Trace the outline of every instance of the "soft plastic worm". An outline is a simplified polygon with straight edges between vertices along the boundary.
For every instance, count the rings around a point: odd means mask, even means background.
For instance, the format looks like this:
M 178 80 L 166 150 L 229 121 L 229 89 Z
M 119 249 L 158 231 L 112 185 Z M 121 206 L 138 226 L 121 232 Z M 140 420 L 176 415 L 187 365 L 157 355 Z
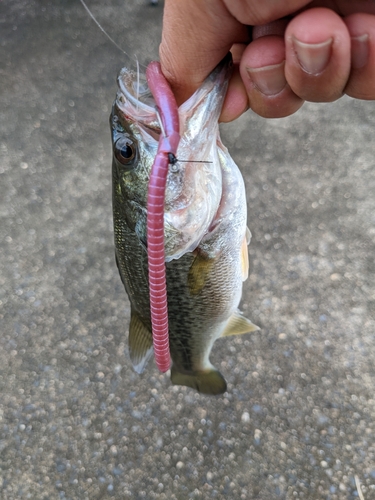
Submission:
M 162 125 L 157 153 L 152 167 L 148 189 L 147 210 L 147 240 L 148 262 L 150 304 L 154 352 L 156 365 L 161 372 L 167 371 L 170 366 L 169 335 L 166 280 L 164 236 L 164 205 L 166 185 L 169 164 L 175 160 L 180 137 L 179 132 L 179 120 L 177 104 L 171 89 L 162 72 L 159 62 L 151 62 L 147 68 L 146 73 L 148 85 L 157 105 Z

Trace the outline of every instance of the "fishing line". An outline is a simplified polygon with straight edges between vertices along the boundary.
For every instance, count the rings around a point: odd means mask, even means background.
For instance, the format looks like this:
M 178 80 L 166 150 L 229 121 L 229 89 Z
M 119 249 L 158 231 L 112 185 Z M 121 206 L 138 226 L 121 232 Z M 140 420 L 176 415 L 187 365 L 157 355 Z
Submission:
M 97 26 L 112 43 L 124 54 L 128 57 L 131 58 L 127 52 L 126 53 L 105 30 L 98 21 L 93 14 L 87 5 L 84 0 L 79 0 L 91 18 Z M 139 71 L 140 65 L 144 67 L 144 65 L 140 64 L 138 59 L 136 56 L 134 57 L 137 69 L 137 81 L 136 90 L 137 110 L 138 112 L 138 103 L 140 83 L 140 69 Z M 176 158 L 171 152 L 169 160 L 172 165 L 178 162 L 189 163 L 214 163 L 211 161 L 183 160 Z M 156 114 L 161 130 L 163 136 L 166 137 L 166 134 L 159 111 L 156 105 L 155 110 Z M 155 6 L 158 2 L 158 0 L 150 0 Z
M 98 21 L 93 14 L 87 5 L 84 0 L 79 0 L 91 18 L 97 26 L 114 45 L 124 54 L 131 59 L 131 56 L 121 48 L 105 30 Z M 138 112 L 138 103 L 140 83 L 140 66 L 146 67 L 140 63 L 136 55 L 134 57 L 137 69 L 137 75 L 136 96 L 137 104 L 136 108 Z M 165 129 L 164 128 L 158 108 L 155 105 L 155 110 L 156 114 L 161 130 L 163 136 L 166 137 Z M 199 163 L 214 163 L 211 161 L 206 161 L 184 160 L 180 160 L 175 157 L 170 163 L 173 164 L 177 162 L 182 162 L 186 163 L 190 162 Z M 158 0 L 151 0 L 151 3 L 155 5 L 158 3 Z
M 106 31 L 95 17 L 87 5 L 84 0 L 79 0 L 91 18 L 97 26 L 112 43 L 125 55 L 129 58 L 132 59 L 130 55 L 125 51 L 117 43 Z M 202 164 L 214 163 L 211 161 L 184 160 L 182 160 L 177 158 L 170 152 L 169 161 L 172 166 L 178 162 L 185 163 L 204 163 Z M 138 103 L 140 83 L 140 66 L 146 67 L 141 64 L 136 56 L 134 57 L 137 69 L 137 74 L 136 97 L 137 103 L 136 108 L 138 112 Z M 161 130 L 163 136 L 166 137 L 165 129 L 164 128 L 158 108 L 155 105 L 155 110 L 156 114 Z M 158 2 L 158 0 L 150 0 L 155 6 Z
M 129 58 L 132 59 L 132 57 L 117 44 L 115 40 L 111 37 L 101 25 L 95 17 L 87 5 L 84 0 L 80 0 L 81 3 L 93 21 L 94 21 L 97 26 L 112 43 L 125 55 Z M 135 59 L 137 66 L 137 73 L 139 76 L 139 68 L 140 62 L 139 64 L 138 60 L 136 56 Z M 141 64 L 144 68 L 147 67 L 145 66 Z

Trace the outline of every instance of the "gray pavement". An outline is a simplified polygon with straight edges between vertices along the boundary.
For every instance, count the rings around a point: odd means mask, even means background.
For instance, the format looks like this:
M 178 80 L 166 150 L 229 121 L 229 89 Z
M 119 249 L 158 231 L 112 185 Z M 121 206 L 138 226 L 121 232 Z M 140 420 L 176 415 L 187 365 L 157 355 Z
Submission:
M 108 117 L 116 90 L 115 75 L 128 60 L 99 32 L 77 0 L 3 0 L 0 5 L 1 31 L 0 103 L 1 123 L 0 200 L 1 212 L 0 307 L 0 499 L 191 499 L 357 499 L 359 483 L 365 500 L 375 499 L 375 286 L 374 282 L 375 224 L 375 104 L 345 99 L 330 105 L 310 104 L 288 119 L 267 121 L 250 113 L 223 129 L 223 139 L 244 174 L 247 188 L 249 223 L 253 236 L 250 248 L 251 274 L 244 287 L 243 310 L 262 330 L 252 335 L 220 340 L 214 346 L 212 360 L 228 379 L 228 392 L 222 397 L 204 397 L 186 388 L 175 387 L 151 364 L 142 376 L 133 372 L 126 349 L 130 308 L 114 262 L 111 204 L 111 152 Z M 162 6 L 150 7 L 147 1 L 86 0 L 103 25 L 117 42 L 144 62 L 157 55 Z

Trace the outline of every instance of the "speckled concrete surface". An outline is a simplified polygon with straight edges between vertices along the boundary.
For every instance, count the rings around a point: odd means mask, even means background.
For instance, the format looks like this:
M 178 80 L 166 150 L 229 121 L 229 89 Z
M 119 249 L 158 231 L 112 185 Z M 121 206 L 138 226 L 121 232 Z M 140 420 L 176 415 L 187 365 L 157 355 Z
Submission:
M 297 115 L 283 120 L 264 120 L 250 114 L 223 128 L 223 138 L 245 175 L 248 197 L 249 225 L 254 235 L 251 245 L 251 275 L 244 288 L 243 311 L 263 329 L 256 334 L 216 342 L 212 358 L 228 380 L 228 391 L 222 398 L 203 397 L 186 388 L 171 387 L 168 376 L 159 374 L 152 363 L 141 377 L 132 371 L 126 350 L 129 305 L 114 263 L 111 205 L 111 158 L 108 116 L 116 89 L 114 77 L 127 58 L 105 39 L 76 0 L 2 0 L 0 92 L 1 129 L 0 196 L 1 211 L 0 458 L 0 499 L 28 499 L 214 499 L 359 499 L 358 486 L 366 500 L 375 499 L 375 337 L 375 286 L 374 282 L 375 218 L 375 104 L 344 99 L 332 105 L 306 105 Z M 151 8 L 147 1 L 87 0 L 97 17 L 118 43 L 142 62 L 157 54 L 162 6 Z

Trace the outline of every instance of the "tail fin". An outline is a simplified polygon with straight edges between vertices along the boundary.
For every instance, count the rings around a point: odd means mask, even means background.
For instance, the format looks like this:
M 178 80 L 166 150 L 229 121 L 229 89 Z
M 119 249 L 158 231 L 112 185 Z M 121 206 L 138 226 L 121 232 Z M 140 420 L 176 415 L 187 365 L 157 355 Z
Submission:
M 171 373 L 171 380 L 174 385 L 181 385 L 193 388 L 194 389 L 203 394 L 216 395 L 224 393 L 227 389 L 227 385 L 225 379 L 219 371 L 214 369 L 210 369 L 205 371 L 198 371 L 191 374 L 180 373 L 174 366 L 172 366 Z

